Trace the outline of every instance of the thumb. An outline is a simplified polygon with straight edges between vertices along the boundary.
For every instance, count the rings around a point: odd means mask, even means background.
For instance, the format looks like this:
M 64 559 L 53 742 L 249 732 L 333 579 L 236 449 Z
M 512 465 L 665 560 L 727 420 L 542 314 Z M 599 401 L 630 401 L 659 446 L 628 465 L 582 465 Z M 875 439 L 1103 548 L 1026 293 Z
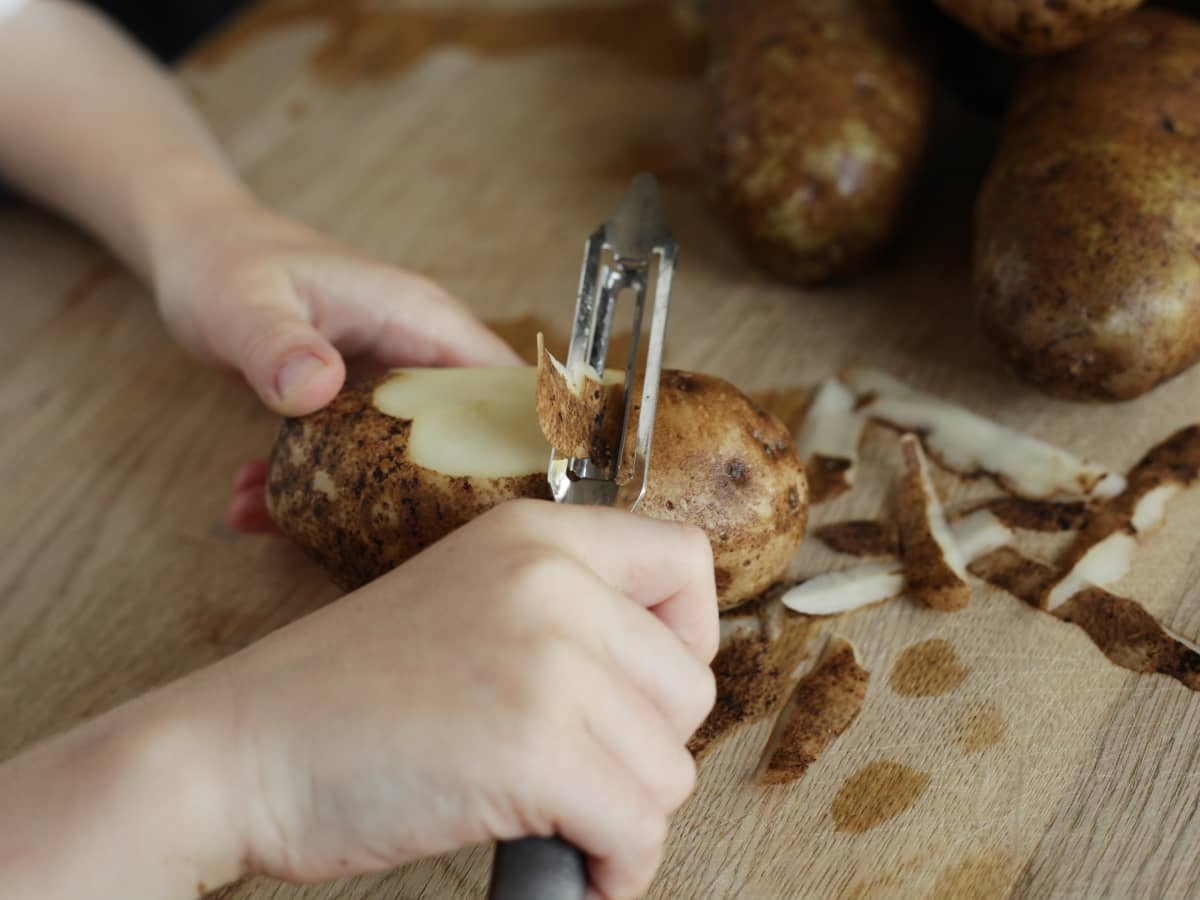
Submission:
M 213 349 L 223 362 L 238 369 L 266 406 L 282 416 L 299 416 L 313 412 L 330 402 L 342 387 L 346 376 L 345 364 L 339 352 L 310 322 L 307 313 L 288 287 L 269 293 L 259 294 L 253 303 L 239 308 L 235 314 L 222 316 L 212 340 Z

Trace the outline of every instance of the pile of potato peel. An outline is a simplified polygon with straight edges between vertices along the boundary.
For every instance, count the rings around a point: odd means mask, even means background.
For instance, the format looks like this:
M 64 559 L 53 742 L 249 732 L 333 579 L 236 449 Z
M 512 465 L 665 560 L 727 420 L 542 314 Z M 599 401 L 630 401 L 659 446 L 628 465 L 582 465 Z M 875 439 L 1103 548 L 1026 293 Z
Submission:
M 833 552 L 863 560 L 776 589 L 750 605 L 722 614 L 722 649 L 714 666 L 718 677 L 718 708 L 692 745 L 700 756 L 737 728 L 769 715 L 775 721 L 754 778 L 761 784 L 783 784 L 799 778 L 836 737 L 852 724 L 866 698 L 869 677 L 849 643 L 834 635 L 817 661 L 798 679 L 791 673 L 812 630 L 835 617 L 906 597 L 937 611 L 954 612 L 970 602 L 972 578 L 986 582 L 1044 613 L 1081 628 L 1110 662 L 1136 673 L 1166 675 L 1192 690 L 1200 690 L 1200 648 L 1163 626 L 1136 600 L 1108 590 L 1130 572 L 1139 545 L 1165 526 L 1169 501 L 1200 479 L 1200 425 L 1183 428 L 1156 445 L 1124 476 L 980 417 L 970 411 L 911 388 L 884 373 L 864 369 L 818 385 L 797 433 L 834 436 L 803 443 L 809 454 L 824 454 L 838 471 L 853 472 L 858 467 L 857 444 L 841 440 L 845 433 L 861 434 L 869 422 L 901 433 L 896 450 L 904 462 L 893 509 L 881 518 L 829 522 L 811 533 Z M 926 451 L 941 467 L 962 477 L 990 477 L 1004 492 L 945 512 L 930 475 Z M 1045 562 L 1018 549 L 1019 532 L 1074 532 L 1073 538 L 1055 561 Z M 976 441 L 981 432 L 1008 436 L 995 444 Z M 992 445 L 1007 452 L 980 459 L 977 451 Z M 834 647 L 840 662 L 834 669 L 825 664 Z M 852 404 L 827 402 L 845 394 L 855 399 Z M 906 398 L 907 406 L 887 403 L 888 396 Z M 851 456 L 830 456 L 835 443 Z M 918 420 L 927 431 L 908 430 Z

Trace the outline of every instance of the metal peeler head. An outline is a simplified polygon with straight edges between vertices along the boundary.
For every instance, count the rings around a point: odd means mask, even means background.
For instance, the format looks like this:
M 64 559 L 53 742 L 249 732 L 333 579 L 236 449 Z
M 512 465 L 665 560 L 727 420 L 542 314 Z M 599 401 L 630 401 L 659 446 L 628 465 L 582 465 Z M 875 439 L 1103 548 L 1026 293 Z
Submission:
M 644 494 L 652 441 L 673 272 L 677 250 L 661 209 L 656 181 L 650 174 L 641 173 L 634 180 L 613 216 L 593 233 L 587 241 L 567 361 L 569 370 L 586 365 L 601 373 L 607 368 L 609 343 L 619 299 L 630 296 L 633 305 L 631 350 L 625 365 L 624 405 L 618 442 L 610 462 L 601 466 L 586 458 L 562 457 L 552 451 L 548 472 L 549 484 L 556 502 L 584 505 L 615 506 L 635 510 Z M 648 297 L 651 305 L 650 328 L 643 367 L 641 354 L 643 323 Z M 633 397 L 640 384 L 640 398 Z

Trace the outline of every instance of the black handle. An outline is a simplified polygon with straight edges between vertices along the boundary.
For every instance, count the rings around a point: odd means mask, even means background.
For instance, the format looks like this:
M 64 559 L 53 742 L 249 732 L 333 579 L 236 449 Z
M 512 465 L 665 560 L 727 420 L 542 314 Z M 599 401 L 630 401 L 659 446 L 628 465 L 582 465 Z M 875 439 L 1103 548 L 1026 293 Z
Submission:
M 531 837 L 514 841 L 497 843 L 495 852 L 489 900 L 585 900 L 588 884 L 584 854 L 560 838 Z

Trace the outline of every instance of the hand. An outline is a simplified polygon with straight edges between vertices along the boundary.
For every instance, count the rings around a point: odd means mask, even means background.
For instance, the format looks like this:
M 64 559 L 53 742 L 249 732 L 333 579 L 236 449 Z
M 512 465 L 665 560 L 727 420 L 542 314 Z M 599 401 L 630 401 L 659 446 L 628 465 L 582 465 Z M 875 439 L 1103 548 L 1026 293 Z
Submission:
M 615 900 L 636 896 L 647 887 L 660 858 L 669 816 L 692 791 L 696 769 L 684 744 L 711 708 L 716 693 L 709 664 L 717 647 L 717 611 L 710 546 L 701 531 L 610 510 L 521 501 L 492 510 L 377 582 L 274 634 L 202 676 L 205 694 L 222 702 L 190 702 L 214 723 L 207 732 L 234 735 L 226 781 L 243 807 L 229 819 L 246 823 L 242 840 L 251 871 L 289 880 L 318 881 L 386 867 L 476 842 L 557 833 L 587 852 L 594 897 Z
M 303 415 L 325 406 L 342 387 L 347 372 L 344 357 L 364 358 L 380 366 L 502 366 L 522 364 L 515 352 L 471 315 L 467 307 L 424 277 L 364 259 L 309 229 L 267 211 L 225 179 L 215 180 L 209 173 L 173 172 L 171 192 L 160 192 L 145 201 L 155 285 L 163 317 L 175 337 L 199 359 L 240 375 L 269 408 L 282 415 Z M 175 213 L 175 203 L 189 210 L 185 218 Z
M 265 210 L 228 178 L 185 167 L 168 169 L 142 187 L 140 205 L 152 275 L 163 318 L 178 341 L 196 357 L 246 382 L 270 409 L 284 416 L 305 415 L 327 404 L 343 386 L 348 357 L 370 366 L 503 366 L 523 364 L 519 355 L 475 318 L 463 304 L 423 277 L 364 259 L 308 229 Z M 254 460 L 237 473 L 227 519 L 234 529 L 245 532 L 276 531 L 265 504 L 266 462 Z M 170 190 L 151 188 L 169 180 Z
M 168 76 L 97 13 L 79 3 L 38 1 L 5 18 L 0 34 L 0 167 L 4 180 L 66 215 L 96 235 L 154 289 L 169 329 L 195 356 L 242 376 L 272 410 L 287 416 L 308 413 L 330 401 L 346 376 L 343 355 L 368 357 L 384 365 L 504 365 L 518 362 L 511 350 L 473 318 L 463 306 L 425 278 L 361 258 L 311 230 L 268 211 L 251 197 L 214 139 Z
M 713 704 L 715 689 L 709 664 L 717 646 L 717 614 L 711 552 L 701 531 L 612 510 L 520 500 L 482 516 L 382 579 L 277 632 L 234 656 L 107 713 L 0 765 L 0 897 L 188 900 L 239 875 L 265 874 L 289 880 L 320 881 L 392 866 L 464 845 L 531 834 L 559 834 L 588 853 L 593 900 L 622 900 L 642 893 L 656 869 L 670 816 L 694 785 L 694 763 L 683 745 Z

